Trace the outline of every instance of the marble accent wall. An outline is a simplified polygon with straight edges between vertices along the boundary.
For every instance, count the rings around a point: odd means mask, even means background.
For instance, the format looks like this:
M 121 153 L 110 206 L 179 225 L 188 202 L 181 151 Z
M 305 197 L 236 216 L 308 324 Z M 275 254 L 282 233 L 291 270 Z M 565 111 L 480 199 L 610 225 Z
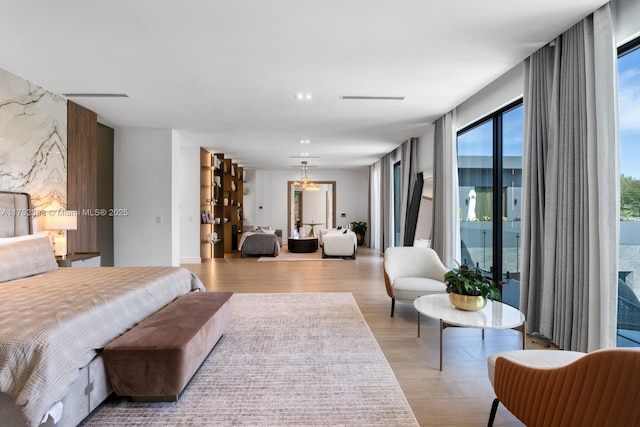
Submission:
M 36 85 L 5 70 L 0 69 L 0 191 L 19 191 L 31 193 L 34 208 L 58 209 L 66 208 L 67 202 L 67 107 L 65 98 Z

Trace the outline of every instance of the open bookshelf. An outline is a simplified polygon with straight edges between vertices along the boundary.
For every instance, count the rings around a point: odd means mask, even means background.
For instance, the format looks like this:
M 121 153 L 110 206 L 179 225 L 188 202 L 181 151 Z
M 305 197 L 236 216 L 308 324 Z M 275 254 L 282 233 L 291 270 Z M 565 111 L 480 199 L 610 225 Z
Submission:
M 223 258 L 225 253 L 230 253 L 237 250 L 242 230 L 242 221 L 243 173 L 242 168 L 221 153 L 213 153 L 201 147 L 200 156 L 200 164 L 201 172 L 200 185 L 201 189 L 200 198 L 201 208 L 200 247 L 201 259 Z

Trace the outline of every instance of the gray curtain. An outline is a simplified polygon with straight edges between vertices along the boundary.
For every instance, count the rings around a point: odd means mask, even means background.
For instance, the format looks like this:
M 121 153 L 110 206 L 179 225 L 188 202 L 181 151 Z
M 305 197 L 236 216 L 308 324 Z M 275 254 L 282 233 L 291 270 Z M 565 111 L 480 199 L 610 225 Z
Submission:
M 391 171 L 391 155 L 388 154 L 370 167 L 369 180 L 369 205 L 368 244 L 373 249 L 383 253 L 387 246 L 393 246 L 393 223 L 392 208 L 393 210 Z
M 436 121 L 435 125 L 434 146 L 434 183 L 433 206 L 432 247 L 446 266 L 453 266 L 460 262 L 461 258 L 460 223 L 458 175 L 455 124 L 455 109 Z
M 616 58 L 609 7 L 606 5 L 561 35 L 550 45 L 540 50 L 525 61 L 525 109 L 523 169 L 523 261 L 521 289 L 521 307 L 527 318 L 528 332 L 540 332 L 564 350 L 586 351 L 615 345 L 615 309 L 618 216 L 617 212 L 619 177 L 617 163 L 618 148 L 615 95 L 616 89 L 615 62 Z
M 383 252 L 382 239 L 382 224 L 381 219 L 382 215 L 381 188 L 382 184 L 380 176 L 380 170 L 382 166 L 382 160 L 380 160 L 369 167 L 369 204 L 368 227 L 369 247 L 380 252 Z

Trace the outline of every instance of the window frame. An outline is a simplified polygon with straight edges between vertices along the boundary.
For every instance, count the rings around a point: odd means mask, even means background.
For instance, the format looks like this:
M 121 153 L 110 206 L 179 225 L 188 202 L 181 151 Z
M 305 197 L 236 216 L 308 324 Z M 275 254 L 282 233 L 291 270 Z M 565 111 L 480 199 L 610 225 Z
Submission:
M 493 141 L 492 168 L 493 172 L 492 187 L 493 194 L 492 207 L 493 211 L 492 220 L 492 270 L 491 275 L 493 280 L 497 283 L 503 282 L 502 274 L 503 264 L 503 233 L 502 208 L 504 200 L 503 191 L 503 121 L 503 116 L 508 112 L 519 107 L 524 106 L 523 98 L 521 97 L 516 100 L 504 106 L 460 129 L 456 133 L 456 144 L 459 137 L 463 134 L 489 122 L 492 121 L 492 137 Z

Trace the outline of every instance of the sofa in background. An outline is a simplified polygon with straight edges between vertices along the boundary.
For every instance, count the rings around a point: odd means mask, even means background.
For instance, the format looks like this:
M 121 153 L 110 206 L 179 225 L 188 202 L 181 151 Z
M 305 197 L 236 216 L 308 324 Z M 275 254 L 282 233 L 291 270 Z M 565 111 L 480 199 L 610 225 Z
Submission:
M 325 230 L 320 234 L 321 238 L 322 256 L 324 258 L 332 256 L 339 257 L 350 257 L 354 260 L 356 258 L 357 248 L 357 238 L 355 233 L 347 229 L 342 230 L 332 229 Z

